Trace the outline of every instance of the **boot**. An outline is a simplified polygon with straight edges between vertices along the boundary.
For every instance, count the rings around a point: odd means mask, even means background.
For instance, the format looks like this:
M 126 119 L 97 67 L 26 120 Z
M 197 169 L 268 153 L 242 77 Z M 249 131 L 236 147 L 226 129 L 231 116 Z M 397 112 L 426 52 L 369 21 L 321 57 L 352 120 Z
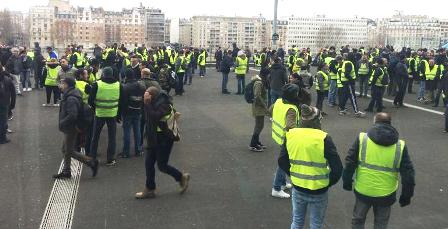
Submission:
M 189 183 L 190 178 L 190 174 L 186 173 L 185 172 L 182 176 L 180 183 L 179 181 L 180 187 L 181 187 L 179 191 L 180 191 L 180 194 L 186 193 L 184 192 L 187 190 Z
M 155 198 L 155 190 L 150 190 L 146 188 L 145 187 L 144 191 L 136 193 L 135 196 L 136 199 L 140 199 Z
M 53 178 L 56 179 L 67 179 L 71 178 L 71 173 L 69 172 L 61 172 L 61 173 L 53 175 Z

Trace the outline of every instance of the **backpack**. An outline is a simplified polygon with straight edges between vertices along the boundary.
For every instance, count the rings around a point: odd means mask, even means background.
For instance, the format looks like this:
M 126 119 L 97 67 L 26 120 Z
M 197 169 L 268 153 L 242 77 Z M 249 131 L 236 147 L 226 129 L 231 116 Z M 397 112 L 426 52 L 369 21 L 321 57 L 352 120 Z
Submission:
M 244 93 L 244 97 L 247 103 L 248 103 L 252 104 L 254 101 L 254 86 L 255 80 L 252 80 L 250 83 L 245 86 Z
M 168 133 L 169 137 L 173 139 L 175 141 L 180 141 L 180 134 L 178 122 L 181 114 L 175 110 L 175 109 L 172 105 L 172 111 L 170 116 L 166 121 Z

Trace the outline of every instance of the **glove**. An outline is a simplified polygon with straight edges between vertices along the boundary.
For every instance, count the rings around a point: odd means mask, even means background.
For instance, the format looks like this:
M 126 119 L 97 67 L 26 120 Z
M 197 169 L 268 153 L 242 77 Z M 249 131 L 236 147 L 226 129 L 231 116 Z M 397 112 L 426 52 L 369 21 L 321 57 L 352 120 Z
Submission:
M 352 191 L 352 183 L 345 183 L 344 181 L 343 185 L 343 189 L 347 191 Z
M 411 200 L 411 198 L 409 197 L 405 197 L 402 195 L 401 194 L 399 201 L 400 206 L 403 207 L 404 207 L 410 204 Z
M 116 121 L 118 124 L 121 124 L 121 118 L 118 118 L 117 116 Z

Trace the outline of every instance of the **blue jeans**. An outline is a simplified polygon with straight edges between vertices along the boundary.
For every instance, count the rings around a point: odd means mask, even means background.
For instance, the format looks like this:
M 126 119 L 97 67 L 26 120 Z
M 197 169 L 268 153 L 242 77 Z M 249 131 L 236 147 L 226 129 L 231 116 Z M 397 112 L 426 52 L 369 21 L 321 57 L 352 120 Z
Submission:
M 237 93 L 239 94 L 243 93 L 244 95 L 245 89 L 245 75 L 236 75 L 237 81 Z
M 21 72 L 20 76 L 22 85 L 22 88 L 31 88 L 30 72 L 31 74 L 30 70 L 26 70 L 26 71 Z
M 184 80 L 183 84 L 186 85 L 187 83 L 188 80 L 188 84 L 192 84 L 192 76 L 193 76 L 191 71 L 192 71 L 191 67 L 190 67 L 186 69 L 184 76 Z
M 134 149 L 136 154 L 139 154 L 141 151 L 141 136 L 140 127 L 141 115 L 139 114 L 137 115 L 128 115 L 123 117 L 123 155 L 128 156 L 129 156 L 130 146 L 130 141 L 131 129 L 133 130 L 134 138 Z
M 273 182 L 273 189 L 277 191 L 280 191 L 282 186 L 286 185 L 286 174 L 282 169 L 277 166 L 277 167 Z
M 275 103 L 277 100 L 277 99 L 281 97 L 281 91 L 279 91 L 271 89 L 270 92 L 270 96 L 271 102 L 270 100 L 270 105 Z
M 425 80 L 420 80 L 419 91 L 417 100 L 418 99 L 423 99 L 425 95 L 425 87 L 426 83 Z
M 337 89 L 337 80 L 330 80 L 330 85 L 328 96 L 328 103 L 331 105 L 335 105 L 336 103 Z
M 222 92 L 226 92 L 227 90 L 227 86 L 229 73 L 222 72 L 223 79 L 222 80 Z
M 303 229 L 305 225 L 305 218 L 307 210 L 309 208 L 310 224 L 310 229 L 319 229 L 323 228 L 323 225 L 326 211 L 328 202 L 328 191 L 322 194 L 316 195 L 309 194 L 298 191 L 294 188 L 292 190 L 292 201 L 293 211 L 292 216 L 293 220 L 291 225 L 291 229 Z

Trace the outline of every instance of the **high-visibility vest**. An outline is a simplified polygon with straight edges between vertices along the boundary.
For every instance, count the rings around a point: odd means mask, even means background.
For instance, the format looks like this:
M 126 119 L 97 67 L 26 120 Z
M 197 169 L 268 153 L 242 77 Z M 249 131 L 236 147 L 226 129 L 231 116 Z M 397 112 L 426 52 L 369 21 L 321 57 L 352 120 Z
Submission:
M 317 74 L 321 74 L 323 76 L 323 80 L 322 85 L 323 83 L 323 89 L 324 91 L 329 90 L 329 77 L 325 72 L 321 71 L 320 70 Z M 315 86 L 316 90 L 320 90 L 318 78 L 318 77 L 316 74 L 315 80 Z
M 164 56 L 165 54 L 163 50 L 159 50 L 158 53 L 158 57 L 160 61 L 164 60 Z
M 290 164 L 290 176 L 292 185 L 311 190 L 316 190 L 328 187 L 329 185 L 329 178 L 330 170 L 328 166 L 328 162 L 324 156 L 324 140 L 328 134 L 318 129 L 304 128 L 292 128 L 286 134 L 286 146 L 288 153 Z
M 345 70 L 346 64 L 348 64 L 352 65 L 352 69 L 351 69 L 350 73 L 349 73 L 353 80 L 357 79 L 356 78 L 356 76 L 354 66 L 352 62 L 350 61 L 343 61 L 343 63 L 341 69 L 341 75 L 340 73 L 341 82 L 347 82 L 349 79 L 346 78 L 345 74 Z
M 80 80 L 76 80 L 76 86 L 77 90 L 78 88 L 81 93 L 83 102 L 86 104 L 88 103 L 88 99 L 89 95 L 85 92 L 85 88 L 88 83 L 84 81 Z
M 96 75 L 99 73 L 95 73 L 95 75 L 92 71 L 89 75 L 89 79 L 88 80 L 90 84 L 91 84 L 96 81 L 100 79 L 99 78 L 98 79 Z
M 430 66 L 428 66 L 425 70 L 426 81 L 427 80 L 434 80 L 436 76 L 438 68 L 439 68 L 439 65 L 434 65 L 432 68 L 432 70 Z
M 160 119 L 161 122 L 165 122 L 169 120 L 170 119 L 173 114 L 174 116 L 175 110 L 174 108 L 171 104 L 170 106 L 171 112 L 168 114 L 164 116 Z M 163 132 L 163 131 L 158 124 L 156 132 L 157 131 L 158 133 Z
M 174 65 L 177 59 L 178 55 L 177 53 L 174 53 L 174 55 L 171 55 L 170 58 L 170 64 L 173 65 Z
M 359 163 L 356 171 L 355 188 L 357 192 L 370 197 L 382 197 L 390 195 L 398 189 L 398 176 L 400 165 L 402 159 L 405 142 L 401 139 L 395 144 L 387 146 L 378 145 L 370 139 L 366 133 L 360 133 L 359 138 Z
M 47 75 L 45 81 L 45 86 L 57 86 L 58 84 L 57 80 L 58 72 L 59 72 L 61 68 L 62 67 L 58 66 L 54 68 L 51 68 L 47 66 Z
M 331 80 L 337 80 L 338 78 L 338 77 L 337 73 L 335 73 L 331 71 L 329 72 L 329 76 Z M 338 69 L 338 65 L 336 62 L 335 67 L 337 69 Z M 333 59 L 331 62 L 330 60 L 330 64 L 327 65 L 330 65 L 331 63 L 333 61 L 334 61 Z
M 119 100 L 120 92 L 120 83 L 116 82 L 111 84 L 106 83 L 102 81 L 97 81 L 98 89 L 96 96 L 95 103 L 96 109 L 95 109 L 97 117 L 115 117 L 117 116 Z
M 78 68 L 82 68 L 84 65 L 84 59 L 83 55 L 78 52 L 75 52 L 74 54 L 77 58 L 77 60 L 75 64 L 74 63 L 74 67 Z
M 369 71 L 369 68 L 368 63 L 361 63 L 359 68 L 358 71 L 358 75 L 367 75 Z
M 383 79 L 384 75 L 384 70 L 380 67 L 379 67 L 374 70 L 376 71 L 373 71 L 369 79 L 369 84 L 371 84 L 373 80 L 374 76 L 378 70 L 382 72 L 381 73 L 376 82 L 375 83 L 376 86 L 381 87 L 386 86 L 381 83 Z
M 190 65 L 193 55 L 193 53 L 189 53 L 185 58 L 187 62 L 186 61 L 187 66 Z
M 408 74 L 411 74 L 413 71 L 417 71 L 417 67 L 416 60 L 413 58 L 409 58 L 405 59 L 407 60 L 407 70 Z M 414 69 L 411 69 L 411 63 L 414 62 Z
M 34 60 L 34 52 L 32 51 L 28 51 L 26 55 L 32 59 L 30 60 Z
M 275 142 L 279 145 L 283 145 L 285 136 L 286 118 L 287 112 L 289 109 L 293 109 L 296 113 L 297 120 L 296 121 L 296 126 L 297 126 L 299 119 L 299 115 L 300 117 L 299 111 L 297 107 L 291 104 L 286 104 L 282 102 L 284 101 L 280 98 L 274 103 L 272 119 L 272 137 Z
M 204 52 L 202 52 L 199 56 L 197 61 L 198 65 L 203 66 L 207 65 L 206 64 L 206 53 Z
M 240 57 L 238 57 L 237 56 L 236 61 L 238 64 L 238 65 L 235 69 L 235 73 L 239 75 L 245 75 L 247 71 L 248 58 L 246 56 L 244 59 Z
M 186 61 L 186 57 L 183 55 L 177 58 L 181 59 L 180 60 L 180 65 L 176 73 L 184 73 L 186 69 L 183 68 L 184 62 Z
M 335 60 L 333 59 L 335 58 L 329 56 L 325 58 L 324 61 L 327 65 L 330 65 L 331 61 Z
M 419 65 L 420 66 L 423 61 L 424 66 L 424 71 L 425 75 L 427 71 L 428 71 L 429 67 L 429 62 L 427 60 L 423 59 L 423 60 L 422 59 Z M 420 72 L 420 76 L 423 76 L 423 74 L 421 70 Z
M 293 73 L 297 73 L 301 71 L 302 64 L 304 63 L 304 59 L 303 59 L 299 57 L 300 58 L 298 58 L 294 61 L 293 70 L 292 68 Z

